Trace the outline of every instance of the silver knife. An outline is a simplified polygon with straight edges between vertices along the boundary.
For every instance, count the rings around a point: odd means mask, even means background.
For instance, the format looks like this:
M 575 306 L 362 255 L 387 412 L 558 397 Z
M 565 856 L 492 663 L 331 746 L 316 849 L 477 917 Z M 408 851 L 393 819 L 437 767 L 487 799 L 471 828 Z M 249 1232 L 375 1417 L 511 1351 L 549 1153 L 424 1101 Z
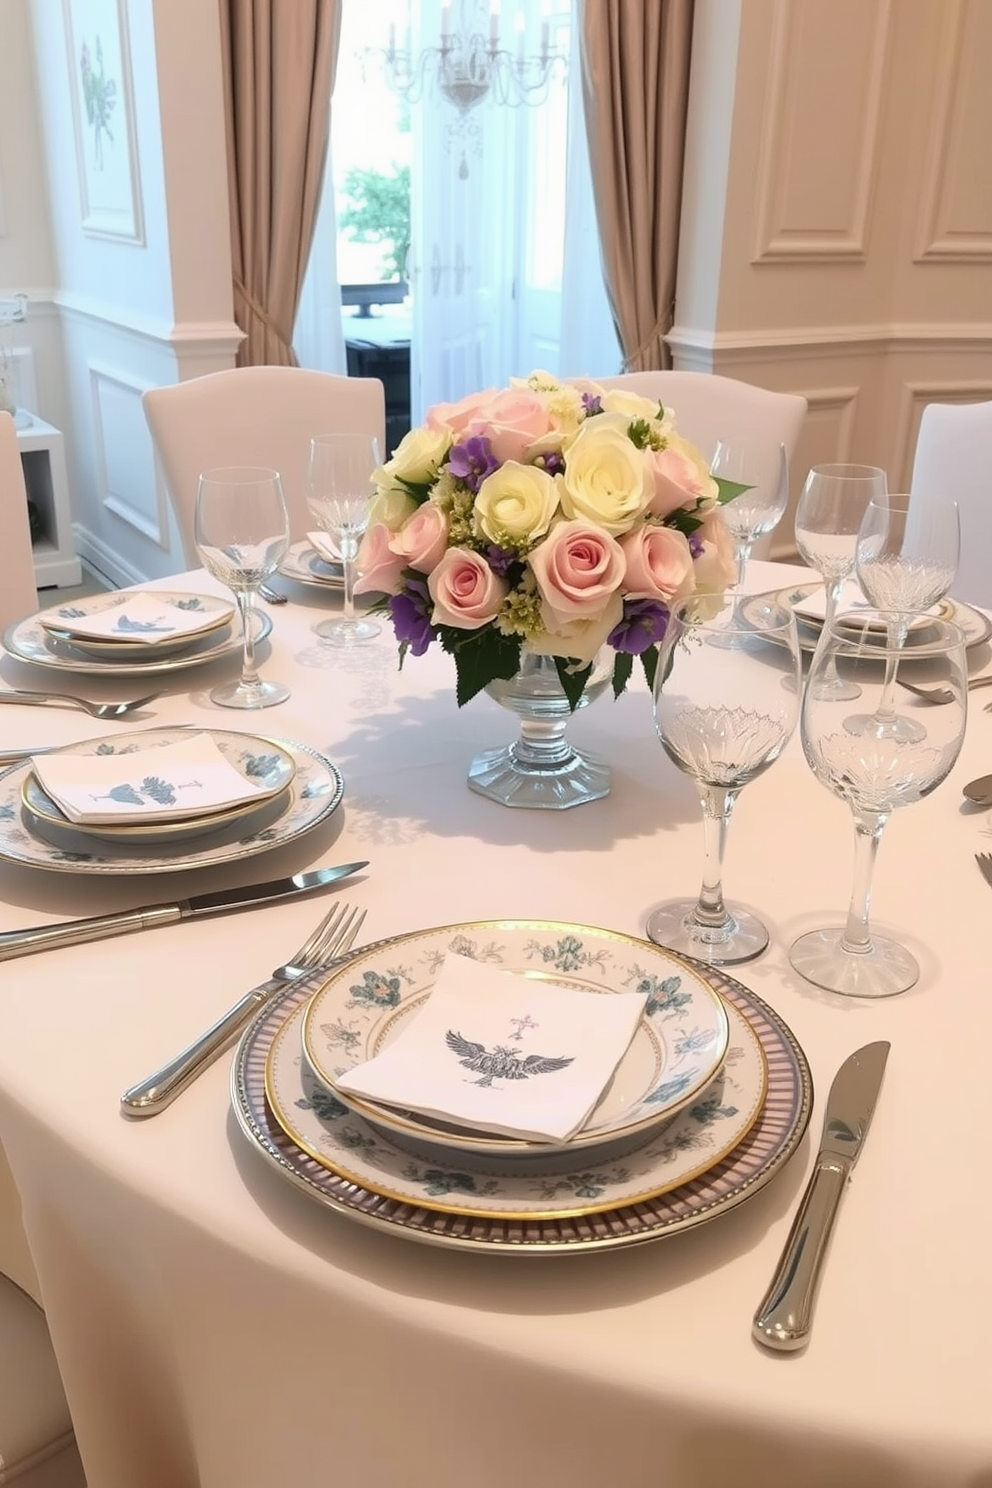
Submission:
M 334 867 L 321 868 L 278 880 L 193 896 L 170 903 L 155 904 L 123 912 L 0 933 L 0 962 L 49 949 L 75 945 L 199 917 L 218 915 L 255 907 L 312 892 L 355 873 L 368 866 L 367 860 Z
M 829 1092 L 819 1154 L 771 1284 L 753 1319 L 752 1335 L 760 1343 L 775 1350 L 794 1351 L 807 1344 L 823 1261 L 844 1188 L 863 1147 L 881 1086 L 890 1044 L 881 1040 L 865 1046 L 851 1054 L 837 1071 Z

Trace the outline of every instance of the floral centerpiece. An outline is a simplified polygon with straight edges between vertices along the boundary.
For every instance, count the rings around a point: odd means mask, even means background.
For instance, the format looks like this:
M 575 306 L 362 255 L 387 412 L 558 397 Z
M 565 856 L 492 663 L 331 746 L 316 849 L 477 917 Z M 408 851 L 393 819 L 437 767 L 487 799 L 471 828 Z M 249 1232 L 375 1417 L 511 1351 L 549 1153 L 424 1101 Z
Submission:
M 623 692 L 637 656 L 651 685 L 672 605 L 690 595 L 719 595 L 735 575 L 732 539 L 717 507 L 743 488 L 711 477 L 700 452 L 677 433 L 673 410 L 624 389 L 604 389 L 593 382 L 563 383 L 541 371 L 529 377 L 431 409 L 424 425 L 411 431 L 373 477 L 377 491 L 360 553 L 357 591 L 382 593 L 378 608 L 390 614 L 401 655 L 422 655 L 435 640 L 455 659 L 459 707 L 492 682 L 515 677 L 524 653 L 552 656 L 570 707 L 576 707 L 601 648 L 613 648 L 613 693 Z

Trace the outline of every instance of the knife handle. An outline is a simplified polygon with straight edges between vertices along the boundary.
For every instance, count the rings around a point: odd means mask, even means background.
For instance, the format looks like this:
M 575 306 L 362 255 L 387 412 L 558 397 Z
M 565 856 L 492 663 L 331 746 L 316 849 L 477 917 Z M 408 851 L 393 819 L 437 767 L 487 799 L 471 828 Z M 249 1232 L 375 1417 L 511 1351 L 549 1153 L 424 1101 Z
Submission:
M 121 934 L 134 932 L 176 922 L 183 918 L 180 904 L 162 904 L 124 912 L 69 921 L 22 930 L 0 933 L 0 961 L 8 960 L 44 950 L 81 944 Z
M 752 1335 L 760 1343 L 775 1350 L 792 1351 L 805 1347 L 811 1326 L 813 1309 L 828 1242 L 850 1171 L 850 1164 L 841 1159 L 820 1158 L 805 1191 L 773 1278 L 753 1320 Z

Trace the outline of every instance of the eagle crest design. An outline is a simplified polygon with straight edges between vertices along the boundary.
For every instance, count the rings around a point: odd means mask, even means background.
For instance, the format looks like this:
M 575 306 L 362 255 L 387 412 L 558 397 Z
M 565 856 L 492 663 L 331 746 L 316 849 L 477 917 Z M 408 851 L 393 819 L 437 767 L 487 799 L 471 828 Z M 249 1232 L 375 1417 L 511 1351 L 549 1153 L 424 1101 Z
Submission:
M 446 1044 L 458 1057 L 461 1065 L 481 1075 L 481 1079 L 471 1082 L 483 1087 L 492 1087 L 496 1079 L 521 1080 L 534 1075 L 549 1073 L 563 1068 L 573 1063 L 573 1057 L 549 1057 L 533 1054 L 524 1057 L 513 1049 L 498 1044 L 491 1052 L 483 1044 L 466 1039 L 458 1032 L 447 1030 Z

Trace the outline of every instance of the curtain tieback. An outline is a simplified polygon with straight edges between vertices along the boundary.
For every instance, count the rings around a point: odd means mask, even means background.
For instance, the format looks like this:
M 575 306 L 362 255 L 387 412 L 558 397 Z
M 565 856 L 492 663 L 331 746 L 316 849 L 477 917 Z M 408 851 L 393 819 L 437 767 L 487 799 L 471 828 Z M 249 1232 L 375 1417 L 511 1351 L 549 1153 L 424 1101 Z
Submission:
M 259 301 L 251 293 L 238 275 L 233 275 L 234 290 L 241 295 L 254 315 L 261 321 L 266 328 L 274 337 L 285 345 L 289 344 L 280 328 Z
M 647 335 L 630 355 L 623 358 L 623 372 L 646 370 L 636 365 L 644 354 L 653 349 L 658 341 L 662 339 L 667 330 L 673 325 L 675 304 L 674 297 L 668 308 L 660 314 Z

